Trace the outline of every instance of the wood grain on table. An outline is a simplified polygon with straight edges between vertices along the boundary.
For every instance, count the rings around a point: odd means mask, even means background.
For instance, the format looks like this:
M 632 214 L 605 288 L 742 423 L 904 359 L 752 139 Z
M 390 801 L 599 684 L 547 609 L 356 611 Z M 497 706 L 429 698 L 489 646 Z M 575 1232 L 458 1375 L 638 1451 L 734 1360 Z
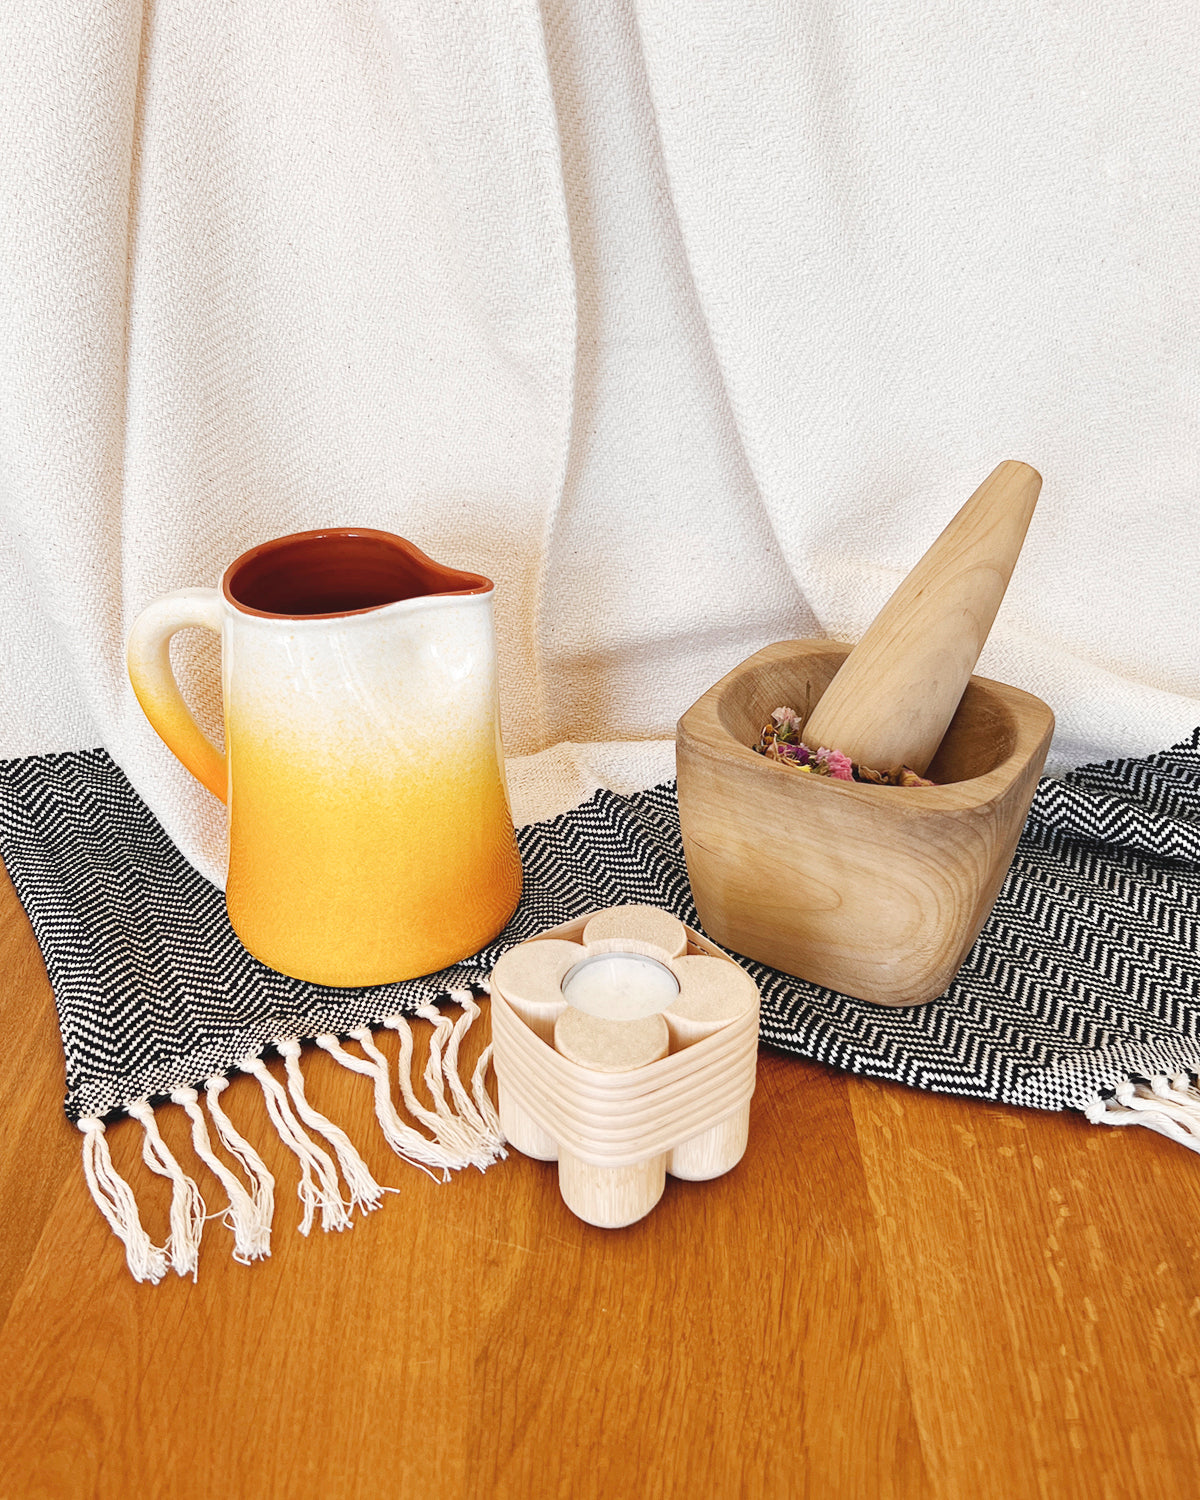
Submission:
M 747 1158 L 714 1183 L 670 1183 L 659 1209 L 633 1228 L 606 1233 L 576 1221 L 559 1202 L 552 1168 L 517 1157 L 442 1186 L 391 1156 L 374 1125 L 370 1085 L 313 1050 L 303 1062 L 312 1100 L 347 1128 L 380 1179 L 400 1190 L 347 1234 L 300 1236 L 291 1159 L 266 1125 L 257 1083 L 241 1076 L 222 1098 L 278 1177 L 273 1259 L 247 1268 L 231 1262 L 228 1230 L 208 1223 L 198 1280 L 137 1286 L 82 1182 L 78 1133 L 62 1116 L 63 1063 L 49 985 L 25 918 L 6 880 L 0 883 L 0 1383 L 0 1497 L 507 1497 L 820 1496 L 1190 1498 L 1200 1482 L 1200 1159 L 1145 1130 L 1103 1130 L 1082 1120 L 919 1094 L 763 1052 Z M 140 1166 L 140 1128 L 131 1121 L 109 1130 L 115 1164 L 134 1183 L 149 1231 L 165 1238 L 168 1186 Z M 165 1108 L 159 1118 L 171 1147 L 192 1163 L 182 1110 Z M 197 1163 L 211 1209 L 224 1200 Z

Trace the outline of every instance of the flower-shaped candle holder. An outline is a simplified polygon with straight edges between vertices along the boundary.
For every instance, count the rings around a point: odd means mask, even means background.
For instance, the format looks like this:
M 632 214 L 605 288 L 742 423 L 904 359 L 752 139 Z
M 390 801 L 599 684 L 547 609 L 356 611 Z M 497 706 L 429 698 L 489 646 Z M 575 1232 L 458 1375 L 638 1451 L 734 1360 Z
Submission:
M 502 955 L 491 976 L 493 1038 L 501 1127 L 511 1146 L 536 1159 L 558 1162 L 559 1188 L 568 1207 L 583 1220 L 603 1228 L 629 1225 L 649 1213 L 663 1193 L 666 1173 L 687 1180 L 706 1180 L 730 1170 L 744 1155 L 756 1071 L 759 995 L 752 978 L 725 954 L 669 914 L 653 907 L 631 905 L 607 909 L 545 932 Z

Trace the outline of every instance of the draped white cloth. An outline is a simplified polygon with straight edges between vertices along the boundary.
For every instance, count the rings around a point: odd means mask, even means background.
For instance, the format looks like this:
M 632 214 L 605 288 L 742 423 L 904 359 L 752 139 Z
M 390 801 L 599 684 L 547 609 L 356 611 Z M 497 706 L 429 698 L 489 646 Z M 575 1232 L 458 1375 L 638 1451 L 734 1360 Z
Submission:
M 520 817 L 556 809 L 596 784 L 633 785 L 668 774 L 674 720 L 722 672 L 768 641 L 816 633 L 855 638 L 959 504 L 1002 457 L 1022 458 L 1044 473 L 1043 501 L 979 670 L 1041 694 L 1059 715 L 1052 765 L 1149 750 L 1200 723 L 1200 14 L 1189 1 L 848 0 L 842 5 L 776 0 L 322 0 L 230 5 L 213 0 L 37 0 L 0 16 L 0 755 L 106 744 L 190 859 L 221 880 L 224 813 L 157 741 L 127 687 L 122 644 L 135 614 L 159 592 L 216 581 L 228 560 L 265 538 L 329 523 L 377 526 L 497 580 L 505 738 Z M 219 733 L 214 651 L 203 641 L 178 653 L 187 690 Z

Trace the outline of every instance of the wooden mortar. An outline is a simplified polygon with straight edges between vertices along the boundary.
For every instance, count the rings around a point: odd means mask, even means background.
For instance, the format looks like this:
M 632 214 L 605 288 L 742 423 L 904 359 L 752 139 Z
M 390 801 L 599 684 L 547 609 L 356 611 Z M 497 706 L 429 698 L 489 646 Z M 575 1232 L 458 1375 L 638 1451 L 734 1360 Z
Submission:
M 823 639 L 777 643 L 745 660 L 699 699 L 677 726 L 678 801 L 685 857 L 701 922 L 715 942 L 798 977 L 862 1000 L 891 1005 L 917 1005 L 943 994 L 991 910 L 1010 864 L 1053 733 L 1053 714 L 1029 693 L 970 675 L 1007 585 L 1042 481 L 1028 465 L 1007 462 L 996 469 L 950 523 L 854 648 Z M 938 784 L 915 788 L 872 785 L 801 773 L 751 749 L 777 706 L 802 707 L 813 704 L 802 738 L 812 750 L 828 747 L 878 771 L 905 764 Z

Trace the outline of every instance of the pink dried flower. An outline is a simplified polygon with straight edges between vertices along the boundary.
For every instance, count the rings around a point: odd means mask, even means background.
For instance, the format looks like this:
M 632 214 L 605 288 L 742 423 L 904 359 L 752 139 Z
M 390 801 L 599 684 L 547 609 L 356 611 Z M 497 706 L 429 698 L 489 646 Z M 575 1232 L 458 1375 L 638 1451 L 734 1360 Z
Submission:
M 817 753 L 818 762 L 823 762 L 826 769 L 826 774 L 833 778 L 849 781 L 853 780 L 852 761 L 840 751 L 822 748 Z
M 780 707 L 772 712 L 772 720 L 776 737 L 791 743 L 798 742 L 801 726 L 801 721 L 794 711 L 787 707 Z

